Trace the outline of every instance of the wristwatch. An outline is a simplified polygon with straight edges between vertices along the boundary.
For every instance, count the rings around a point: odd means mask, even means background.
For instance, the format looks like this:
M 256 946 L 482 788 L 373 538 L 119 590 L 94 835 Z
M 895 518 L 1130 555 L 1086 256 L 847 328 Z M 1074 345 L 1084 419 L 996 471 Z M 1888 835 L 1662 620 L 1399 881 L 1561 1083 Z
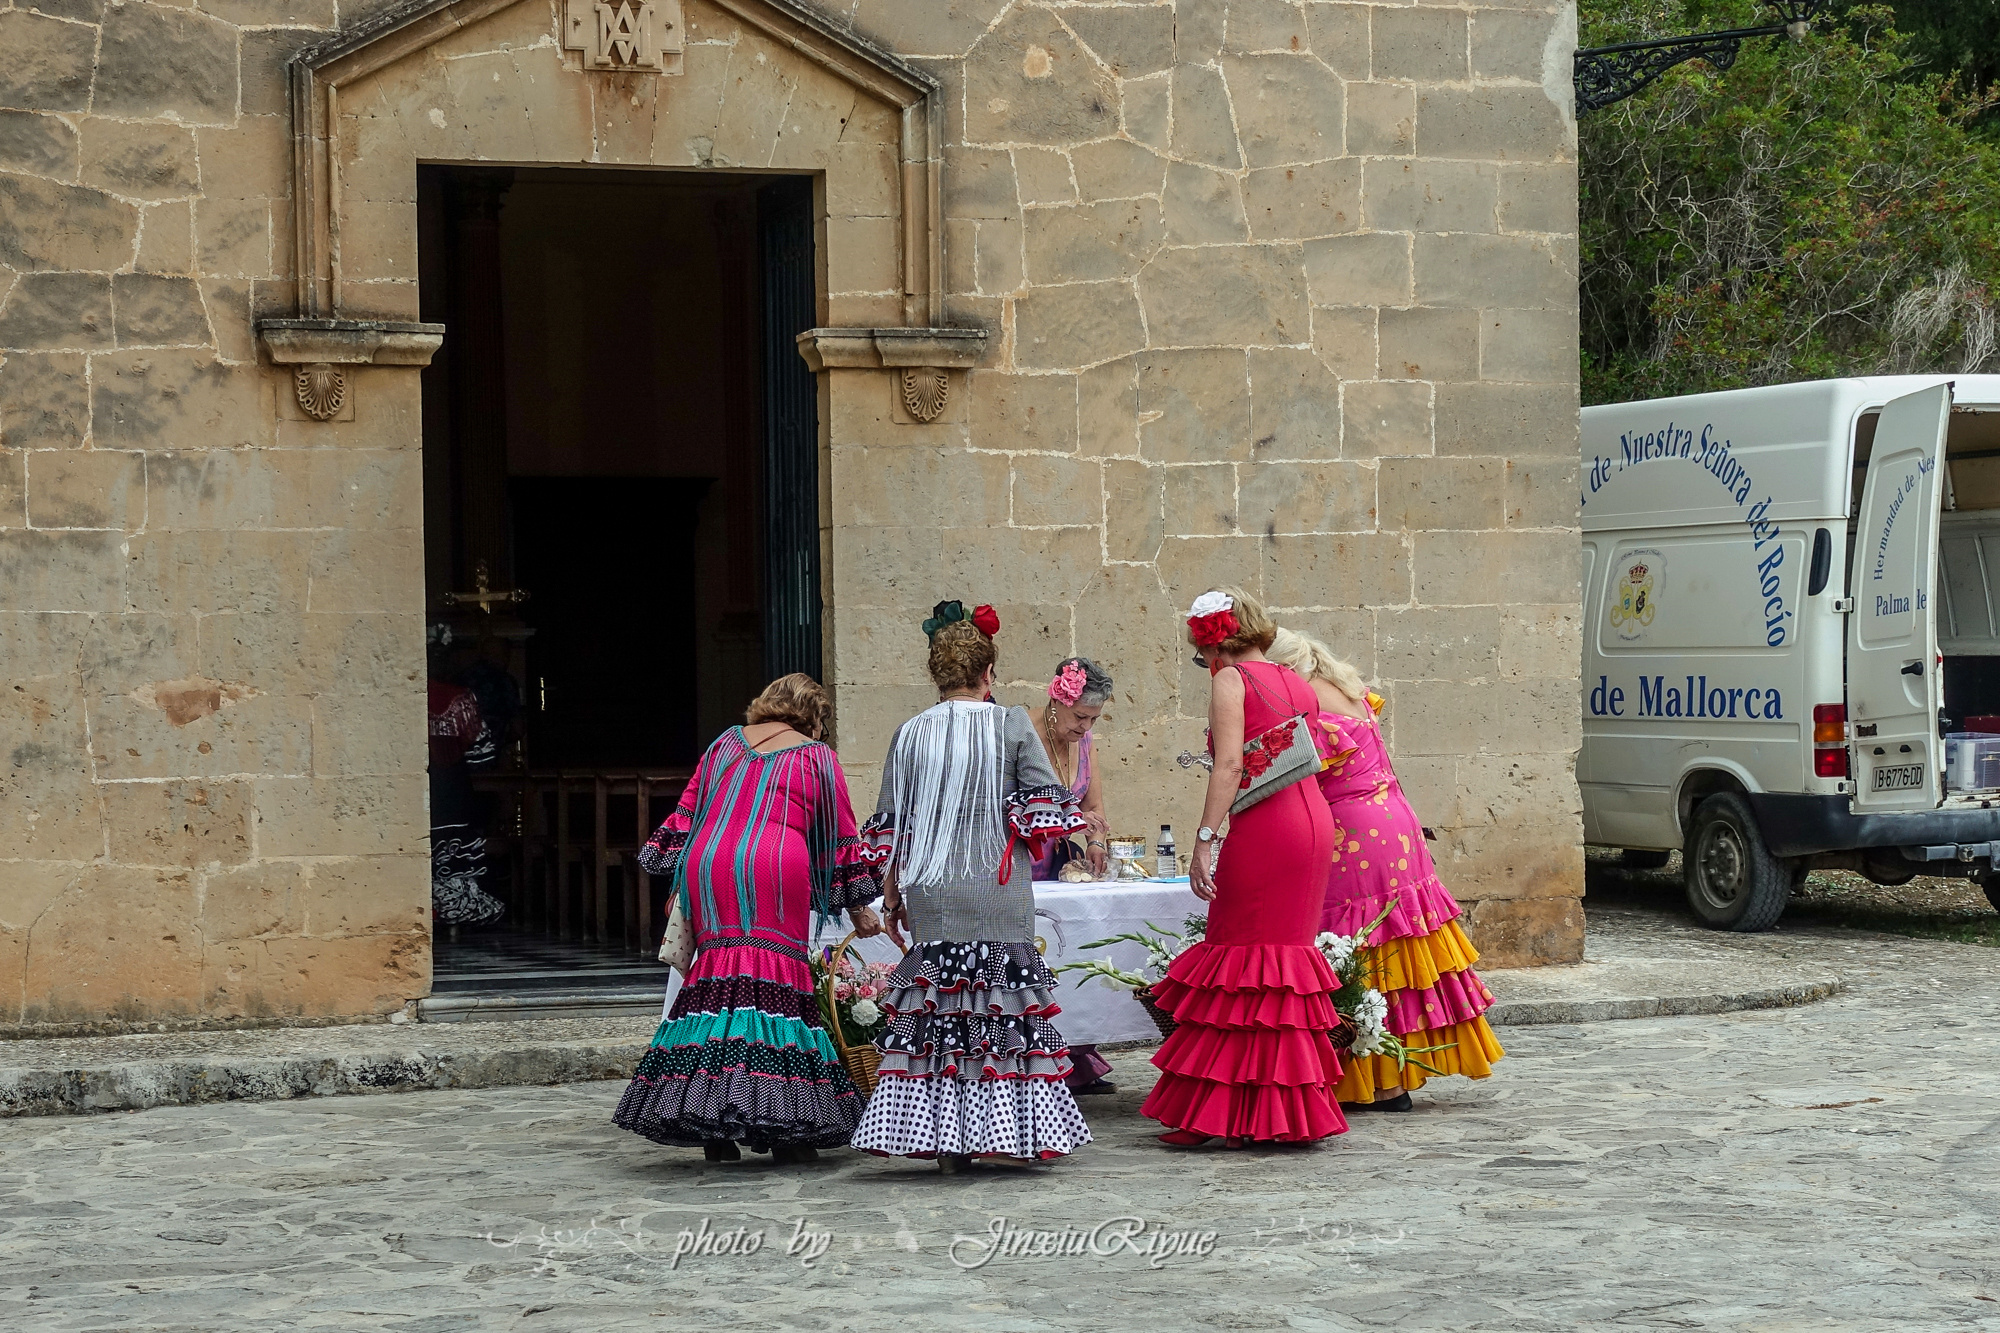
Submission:
M 1208 843 L 1214 841 L 1218 835 L 1214 829 L 1204 825 L 1198 828 L 1196 835 L 1198 843 Z

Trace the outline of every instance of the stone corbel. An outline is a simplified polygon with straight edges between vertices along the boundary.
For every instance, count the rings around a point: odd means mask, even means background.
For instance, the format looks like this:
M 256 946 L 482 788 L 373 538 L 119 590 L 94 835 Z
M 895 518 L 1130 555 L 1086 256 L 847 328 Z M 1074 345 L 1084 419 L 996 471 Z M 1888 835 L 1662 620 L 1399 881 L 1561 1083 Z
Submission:
M 311 319 L 259 319 L 256 333 L 273 364 L 292 368 L 295 394 L 300 408 L 315 421 L 332 420 L 346 404 L 348 387 L 345 366 L 378 365 L 428 366 L 445 335 L 443 324 L 361 320 Z
M 898 371 L 900 402 L 911 417 L 920 422 L 932 422 L 946 410 L 949 394 L 949 370 L 973 368 L 982 357 L 989 334 L 980 328 L 814 328 L 796 335 L 800 353 L 815 373 L 830 369 L 890 369 Z

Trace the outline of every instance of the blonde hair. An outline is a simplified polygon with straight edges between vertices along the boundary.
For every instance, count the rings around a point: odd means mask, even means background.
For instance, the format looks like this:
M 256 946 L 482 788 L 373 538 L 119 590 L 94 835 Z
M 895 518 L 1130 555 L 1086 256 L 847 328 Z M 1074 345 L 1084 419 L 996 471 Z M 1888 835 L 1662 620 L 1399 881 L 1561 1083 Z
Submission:
M 968 619 L 942 626 L 931 638 L 928 666 L 929 674 L 940 691 L 976 689 L 986 670 L 997 662 L 997 653 L 993 640 Z
M 822 686 L 806 673 L 792 673 L 772 681 L 749 705 L 745 714 L 746 726 L 769 721 L 780 721 L 805 735 L 823 738 L 827 735 L 831 709 L 830 702 Z
M 1236 633 L 1216 646 L 1225 653 L 1240 654 L 1253 650 L 1269 650 L 1277 631 L 1277 626 L 1268 612 L 1257 599 L 1239 588 L 1226 585 L 1209 590 L 1229 596 L 1233 604 L 1233 612 L 1239 627 Z M 1188 630 L 1188 642 L 1193 643 L 1193 634 Z
M 1364 701 L 1368 692 L 1367 685 L 1356 667 L 1335 655 L 1326 644 L 1312 637 L 1280 627 L 1267 654 L 1272 660 L 1289 667 L 1306 679 L 1327 681 L 1356 702 Z

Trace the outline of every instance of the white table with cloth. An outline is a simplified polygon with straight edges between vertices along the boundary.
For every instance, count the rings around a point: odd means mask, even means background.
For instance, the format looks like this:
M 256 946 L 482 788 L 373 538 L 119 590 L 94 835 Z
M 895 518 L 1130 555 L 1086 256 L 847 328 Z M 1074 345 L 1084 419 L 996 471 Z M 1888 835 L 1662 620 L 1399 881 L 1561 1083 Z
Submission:
M 1195 896 L 1186 877 L 1173 880 L 1069 883 L 1039 880 L 1033 885 L 1036 907 L 1035 933 L 1045 945 L 1045 959 L 1052 968 L 1066 962 L 1101 957 L 1128 971 L 1141 972 L 1147 956 L 1143 946 L 1129 941 L 1086 952 L 1081 946 L 1120 933 L 1148 930 L 1148 923 L 1167 932 L 1180 933 L 1185 916 L 1206 913 L 1207 905 Z M 1072 1045 L 1158 1039 L 1158 1029 L 1130 992 L 1075 973 L 1059 975 L 1057 1027 Z M 886 935 L 856 942 L 850 954 L 869 961 L 893 961 L 900 955 Z M 830 933 L 814 943 L 836 943 L 840 935 Z

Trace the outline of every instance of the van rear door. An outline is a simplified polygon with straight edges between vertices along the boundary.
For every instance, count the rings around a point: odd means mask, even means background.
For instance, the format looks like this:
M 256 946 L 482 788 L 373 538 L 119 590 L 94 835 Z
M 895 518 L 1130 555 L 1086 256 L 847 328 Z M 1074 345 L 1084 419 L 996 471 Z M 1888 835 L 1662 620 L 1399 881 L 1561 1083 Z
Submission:
M 1951 388 L 1947 383 L 1890 401 L 1880 412 L 1861 500 L 1849 586 L 1855 604 L 1847 631 L 1847 697 L 1855 780 L 1854 809 L 1858 812 L 1930 810 L 1942 802 L 1937 711 L 1941 702 L 1934 595 L 1941 499 L 1941 461 L 1951 410 Z

